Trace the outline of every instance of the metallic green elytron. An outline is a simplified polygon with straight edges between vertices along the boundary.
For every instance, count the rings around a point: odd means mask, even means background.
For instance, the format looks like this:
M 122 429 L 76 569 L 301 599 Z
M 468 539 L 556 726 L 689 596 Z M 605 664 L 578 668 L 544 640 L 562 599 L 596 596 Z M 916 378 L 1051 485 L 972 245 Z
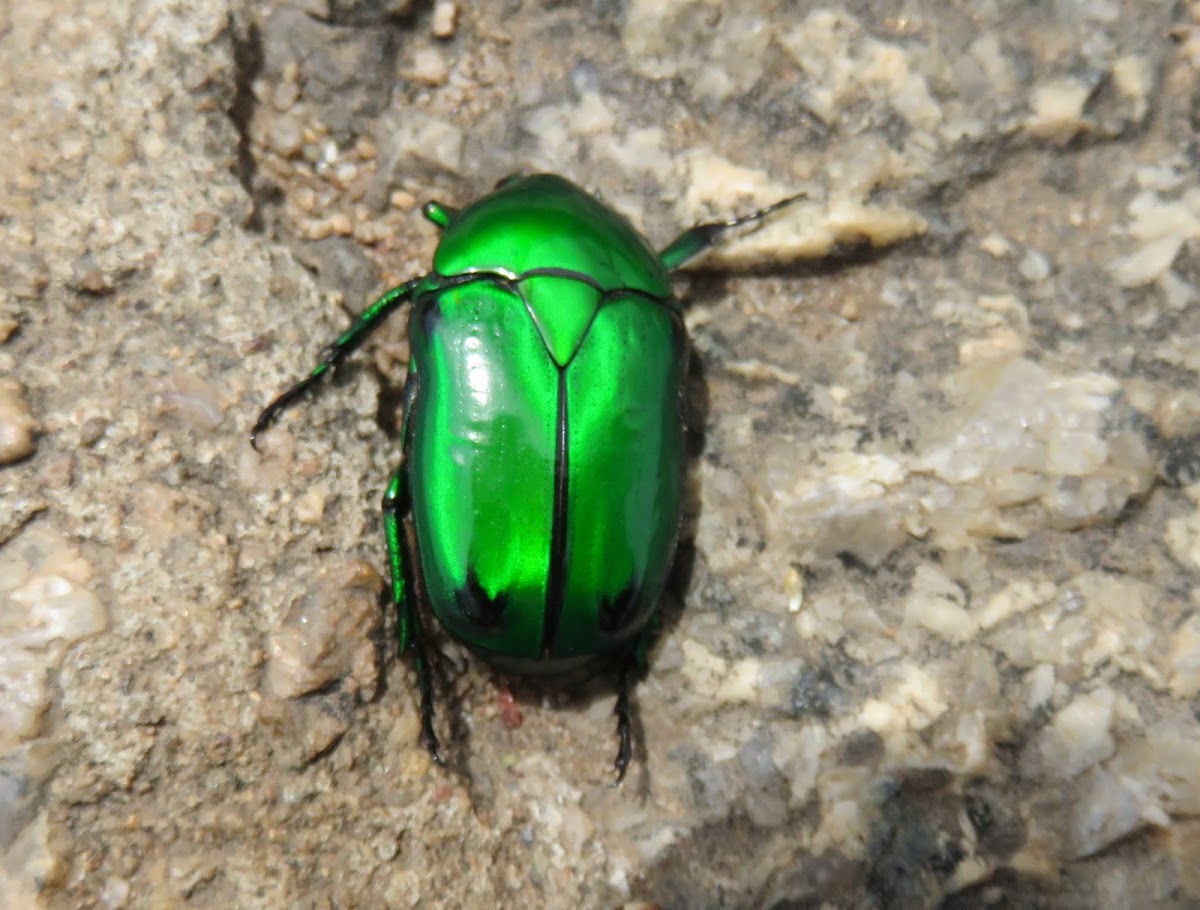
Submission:
M 502 670 L 526 674 L 558 673 L 604 657 L 614 658 L 619 674 L 617 780 L 622 780 L 631 758 L 630 672 L 644 662 L 645 646 L 674 555 L 686 468 L 683 402 L 688 347 L 679 301 L 673 298 L 669 272 L 711 245 L 729 228 L 759 220 L 797 197 L 740 218 L 694 226 L 657 254 L 623 217 L 562 177 L 546 174 L 506 179 L 490 194 L 460 212 L 429 202 L 423 214 L 444 231 L 430 272 L 386 293 L 328 348 L 308 376 L 267 405 L 251 432 L 253 443 L 286 407 L 335 367 L 398 307 L 410 302 L 410 362 L 404 397 L 403 459 L 386 488 L 383 509 L 400 651 L 414 647 L 421 693 L 422 742 L 440 762 L 434 723 L 432 674 L 420 607 L 429 609 L 450 635 Z

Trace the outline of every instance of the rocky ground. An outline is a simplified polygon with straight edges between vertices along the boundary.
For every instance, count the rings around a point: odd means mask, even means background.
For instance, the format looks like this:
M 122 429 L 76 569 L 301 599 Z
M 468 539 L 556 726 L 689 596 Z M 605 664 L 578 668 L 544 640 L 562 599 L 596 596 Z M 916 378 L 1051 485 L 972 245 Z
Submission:
M 58 908 L 609 907 L 1197 907 L 1200 886 L 1200 4 L 1176 2 L 793 3 L 789 0 L 532 2 L 26 0 L 0 7 L 0 861 L 0 905 Z M 685 226 L 804 190 L 808 199 L 679 279 L 696 350 L 694 503 L 661 638 L 636 697 L 640 750 L 626 784 L 610 788 L 612 680 L 563 687 L 501 677 L 442 641 L 446 770 L 418 748 L 413 668 L 389 646 L 393 620 L 377 606 L 384 560 L 377 505 L 392 465 L 407 348 L 400 316 L 308 407 L 290 412 L 255 454 L 247 433 L 258 413 L 379 290 L 426 270 L 437 234 L 418 212 L 425 198 L 465 205 L 510 172 L 555 170 L 592 189 L 663 245 Z

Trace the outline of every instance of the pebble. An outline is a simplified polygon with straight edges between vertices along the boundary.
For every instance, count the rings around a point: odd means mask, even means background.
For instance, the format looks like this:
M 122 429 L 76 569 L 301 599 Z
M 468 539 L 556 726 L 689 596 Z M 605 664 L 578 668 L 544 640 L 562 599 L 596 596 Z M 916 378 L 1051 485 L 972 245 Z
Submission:
M 307 701 L 264 698 L 259 707 L 258 720 L 274 741 L 273 748 L 279 761 L 284 767 L 299 769 L 327 750 L 342 737 L 349 727 L 346 717 L 326 709 L 321 700 Z
M 1079 696 L 1059 712 L 1037 740 L 1044 773 L 1060 780 L 1069 780 L 1094 765 L 1112 756 L 1116 745 L 1111 731 L 1117 694 L 1109 687 L 1101 687 L 1093 691 Z
M 1017 267 L 1019 274 L 1028 282 L 1039 282 L 1045 280 L 1051 273 L 1051 265 L 1046 256 L 1039 251 L 1029 248 Z
M 71 643 L 100 632 L 107 624 L 107 610 L 87 585 L 94 571 L 58 534 L 34 526 L 8 542 L 0 553 L 0 690 L 6 694 L 0 701 L 0 754 L 39 732 L 42 716 L 49 705 L 51 676 Z
M 114 289 L 114 285 L 110 277 L 94 263 L 90 256 L 85 256 L 75 264 L 72 286 L 79 291 L 98 296 L 108 294 Z
M 326 499 L 325 493 L 316 487 L 303 494 L 294 502 L 294 514 L 297 520 L 308 525 L 316 525 L 320 523 L 324 514 Z
M 1082 781 L 1080 794 L 1074 805 L 1069 828 L 1071 852 L 1077 858 L 1093 855 L 1111 844 L 1148 824 L 1166 827 L 1170 822 L 1169 816 L 1151 799 L 1146 791 L 1135 782 L 1109 772 L 1098 766 L 1090 770 Z
M 434 36 L 443 39 L 452 38 L 455 34 L 458 11 L 457 3 L 452 0 L 437 0 L 434 7 L 431 29 Z
M 317 196 L 315 191 L 310 187 L 302 185 L 297 187 L 292 193 L 291 198 L 295 205 L 303 211 L 310 214 L 315 210 L 317 203 Z
M 447 120 L 413 112 L 405 112 L 404 116 L 393 118 L 386 126 L 387 144 L 384 148 L 384 160 L 390 163 L 388 170 L 398 182 L 411 175 L 412 168 L 419 166 L 418 162 L 452 173 L 458 173 L 462 170 L 465 133 L 459 126 Z
M 966 608 L 964 590 L 935 565 L 927 562 L 918 566 L 913 579 L 913 589 L 906 602 L 905 611 L 905 622 L 922 626 L 940 637 L 953 641 L 965 641 L 977 631 L 976 620 Z
M 1014 249 L 1012 243 L 1000 233 L 993 231 L 984 236 L 980 242 L 980 248 L 993 257 L 999 259 L 1013 254 Z
M 1057 145 L 1064 145 L 1089 127 L 1084 116 L 1084 108 L 1093 91 L 1093 87 L 1072 77 L 1064 77 L 1045 82 L 1034 89 L 1030 102 L 1032 111 L 1025 123 L 1025 128 L 1031 136 L 1049 141 Z
M 445 84 L 448 79 L 449 69 L 441 53 L 435 48 L 420 48 L 414 52 L 412 65 L 407 75 L 415 81 L 432 86 L 440 86 Z
M 280 116 L 272 119 L 268 131 L 267 140 L 272 150 L 287 159 L 299 155 L 304 147 L 303 134 L 299 123 L 295 118 L 288 116 Z
M 761 726 L 748 738 L 739 751 L 738 758 L 746 784 L 745 797 L 745 809 L 751 821 L 763 828 L 778 827 L 786 821 L 790 788 L 788 782 L 776 764 L 773 757 L 775 742 L 769 729 Z
M 296 104 L 300 96 L 300 88 L 296 82 L 284 81 L 277 84 L 273 93 L 271 101 L 276 110 L 282 112 L 288 110 Z
M 1188 699 L 1195 698 L 1200 692 L 1200 616 L 1193 616 L 1173 633 L 1166 660 L 1170 673 L 1169 683 L 1173 693 L 1180 698 Z
M 266 684 L 271 694 L 281 698 L 295 698 L 339 682 L 347 689 L 365 699 L 373 697 L 378 684 L 379 674 L 374 638 L 382 622 L 378 602 L 382 581 L 370 564 L 355 560 L 336 567 L 325 567 L 319 570 L 270 640 Z
M 80 428 L 79 439 L 79 444 L 83 447 L 89 448 L 95 445 L 103 438 L 108 426 L 108 421 L 97 415 L 87 419 Z
M 7 342 L 16 332 L 20 325 L 20 321 L 16 314 L 4 312 L 0 312 L 0 344 Z
M 1192 571 L 1200 571 L 1200 508 L 1184 516 L 1168 519 L 1165 540 L 1171 554 L 1179 563 Z M 1200 490 L 1200 485 L 1194 485 L 1188 490 Z
M 190 428 L 203 432 L 211 432 L 221 424 L 224 416 L 220 392 L 211 382 L 199 376 L 178 370 L 166 379 L 163 394 L 163 406 L 165 411 L 174 415 Z
M 691 804 L 695 809 L 707 815 L 722 816 L 728 812 L 732 796 L 730 783 L 727 775 L 723 768 L 713 763 L 709 757 L 700 752 L 694 752 L 689 755 L 687 767 L 688 790 Z
M 38 426 L 26 400 L 24 387 L 14 379 L 4 378 L 0 380 L 0 464 L 12 463 L 31 455 L 35 447 L 35 436 Z

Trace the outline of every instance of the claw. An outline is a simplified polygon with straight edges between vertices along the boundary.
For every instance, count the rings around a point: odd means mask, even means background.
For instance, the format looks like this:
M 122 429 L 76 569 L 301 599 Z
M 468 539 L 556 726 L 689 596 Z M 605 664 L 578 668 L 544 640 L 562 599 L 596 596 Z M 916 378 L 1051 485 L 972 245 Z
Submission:
M 445 762 L 439 752 L 440 744 L 436 734 L 433 729 L 432 724 L 432 718 L 423 719 L 422 726 L 422 730 L 420 738 L 420 743 L 428 752 L 434 763 L 445 768 Z

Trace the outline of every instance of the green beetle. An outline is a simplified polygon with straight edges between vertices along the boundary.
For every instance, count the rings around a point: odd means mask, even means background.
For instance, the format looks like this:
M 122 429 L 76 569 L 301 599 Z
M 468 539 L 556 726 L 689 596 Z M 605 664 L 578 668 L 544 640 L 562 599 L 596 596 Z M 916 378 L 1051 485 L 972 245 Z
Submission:
M 740 218 L 697 225 L 657 253 L 624 218 L 561 176 L 508 177 L 491 193 L 460 212 L 431 202 L 422 211 L 444 233 L 434 255 L 433 271 L 386 292 L 325 350 L 315 369 L 265 407 L 251 432 L 252 443 L 286 408 L 335 367 L 399 306 L 410 302 L 410 362 L 404 397 L 403 458 L 385 490 L 383 513 L 400 650 L 415 649 L 421 701 L 421 741 L 439 763 L 430 660 L 419 607 L 424 604 L 450 635 L 503 671 L 535 675 L 568 671 L 607 655 L 618 667 L 616 774 L 619 783 L 632 759 L 629 675 L 644 660 L 646 644 L 674 555 L 686 468 L 683 399 L 688 347 L 679 301 L 673 298 L 669 272 L 709 247 L 730 228 L 760 220 L 799 197 L 792 197 Z

